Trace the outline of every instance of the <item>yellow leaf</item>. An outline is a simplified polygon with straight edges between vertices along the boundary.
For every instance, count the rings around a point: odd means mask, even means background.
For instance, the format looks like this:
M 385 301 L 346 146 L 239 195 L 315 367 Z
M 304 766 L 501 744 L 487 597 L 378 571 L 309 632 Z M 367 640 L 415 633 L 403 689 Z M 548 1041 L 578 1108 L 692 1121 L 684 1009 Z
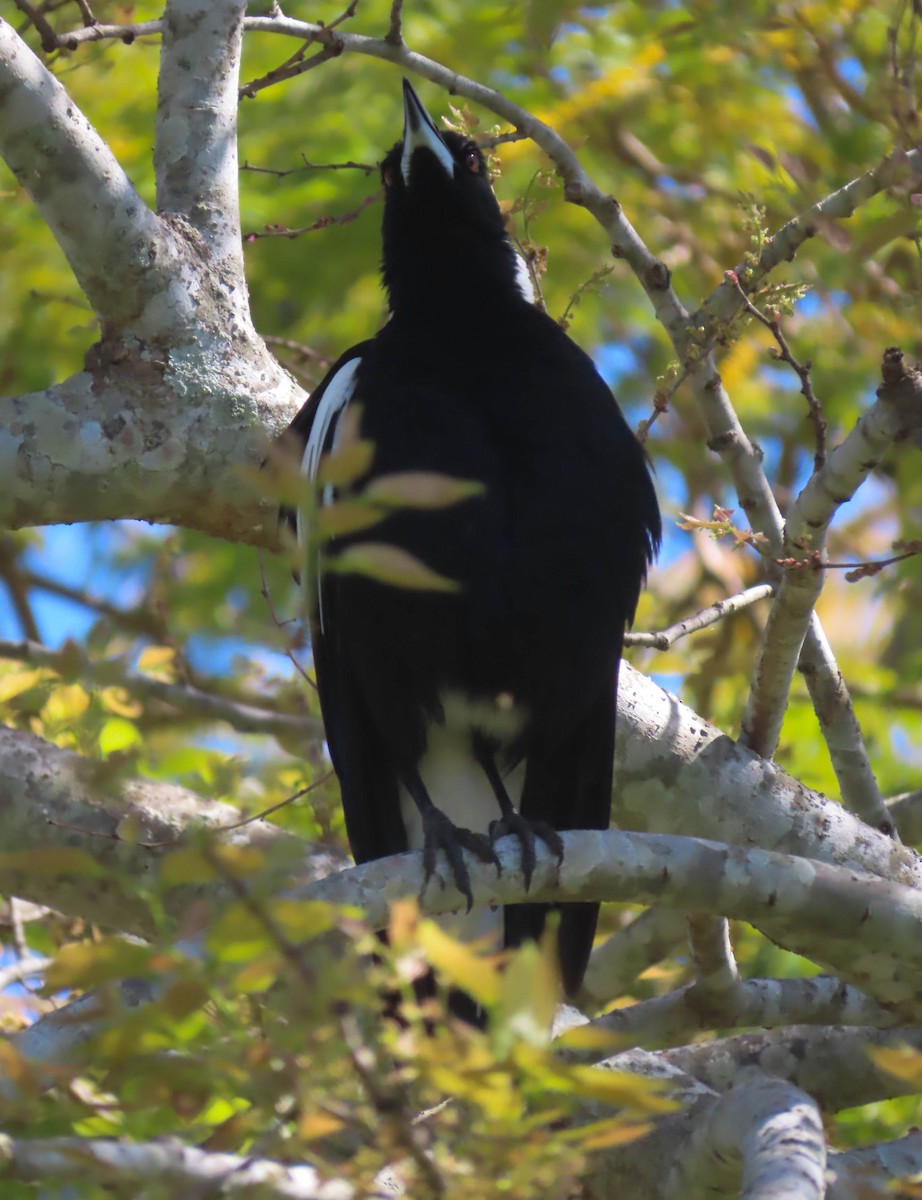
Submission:
M 874 1063 L 889 1074 L 902 1081 L 915 1085 L 922 1086 L 922 1053 L 907 1046 L 883 1047 L 869 1048 L 868 1053 Z
M 44 673 L 39 669 L 24 669 L 15 668 L 0 675 L 0 702 L 7 701 L 27 690 L 40 681 Z
M 84 988 L 97 986 L 105 982 L 148 973 L 150 967 L 151 951 L 148 947 L 114 938 L 106 938 L 99 942 L 72 943 L 61 948 L 46 971 L 46 988 L 51 992 L 68 987 Z
M 485 492 L 485 485 L 477 480 L 461 479 L 434 472 L 419 471 L 388 474 L 372 480 L 363 491 L 363 498 L 373 503 L 388 507 L 405 508 L 436 509 L 451 506 Z
M 116 715 L 127 718 L 134 718 L 139 716 L 143 710 L 142 703 L 130 696 L 126 689 L 112 686 L 100 690 L 97 695 L 103 707 Z
M 321 458 L 317 474 L 317 481 L 319 486 L 348 484 L 356 481 L 369 470 L 374 456 L 375 447 L 373 441 L 358 439 L 341 446 L 335 451 Z
M 174 648 L 169 646 L 149 646 L 143 650 L 138 661 L 138 670 L 160 679 L 172 679 L 175 673 L 174 671 L 176 652 Z
M 325 570 L 362 574 L 379 582 L 411 590 L 418 590 L 451 592 L 459 589 L 460 584 L 437 573 L 407 551 L 395 545 L 371 542 L 363 542 L 348 547 L 332 558 L 325 560 Z
M 269 914 L 287 938 L 298 941 L 306 940 L 320 935 L 332 929 L 336 924 L 341 911 L 329 903 L 318 901 L 281 899 L 271 902 L 268 907 Z M 353 914 L 357 917 L 361 915 L 360 910 L 356 909 Z
M 482 1005 L 493 1005 L 499 996 L 499 974 L 495 960 L 477 954 L 468 946 L 452 938 L 432 921 L 422 921 L 418 931 L 418 941 L 430 961 L 445 981 L 461 988 Z
M 104 876 L 105 871 L 86 850 L 73 847 L 53 847 L 48 849 L 5 853 L 0 853 L 0 868 L 24 873 L 54 876 L 61 875 L 71 875 L 98 878 Z
M 379 523 L 388 514 L 359 499 L 348 499 L 321 507 L 316 513 L 313 519 L 313 527 L 319 537 L 326 538 L 358 532 Z
M 625 1144 L 638 1139 L 650 1132 L 652 1125 L 648 1123 L 616 1119 L 609 1121 L 602 1121 L 568 1131 L 585 1151 L 599 1150 Z
M 55 722 L 68 723 L 72 722 L 86 711 L 90 702 L 90 697 L 81 685 L 75 683 L 62 685 L 54 688 L 43 708 L 41 714 L 42 720 L 46 722 Z
M 343 1122 L 338 1118 L 326 1112 L 304 1113 L 298 1123 L 298 1132 L 301 1138 L 306 1141 L 312 1141 L 327 1137 L 343 1128 Z
M 388 936 L 388 943 L 396 952 L 400 952 L 415 943 L 420 917 L 419 906 L 416 900 L 410 898 L 392 902 L 389 913 Z

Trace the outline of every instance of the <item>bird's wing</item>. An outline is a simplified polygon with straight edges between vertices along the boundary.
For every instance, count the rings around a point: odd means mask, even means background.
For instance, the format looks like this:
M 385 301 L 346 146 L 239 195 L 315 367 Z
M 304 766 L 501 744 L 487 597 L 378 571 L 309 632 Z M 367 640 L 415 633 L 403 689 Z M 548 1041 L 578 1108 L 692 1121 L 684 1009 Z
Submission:
M 400 811 L 398 785 L 393 765 L 369 712 L 338 631 L 336 577 L 320 578 L 315 568 L 304 584 L 314 593 L 308 596 L 314 663 L 329 750 L 340 784 L 349 842 L 357 863 L 406 850 L 406 840 Z M 295 438 L 300 453 L 301 475 L 315 481 L 321 457 L 335 448 L 337 431 L 344 412 L 356 394 L 362 360 L 372 343 L 368 340 L 350 349 L 335 363 L 290 425 L 288 436 Z M 281 512 L 301 540 L 299 514 L 290 509 Z M 329 503 L 333 496 L 324 493 L 319 503 Z
M 545 821 L 558 830 L 581 829 L 608 829 L 610 821 L 616 697 L 614 687 L 605 687 L 588 710 L 581 724 L 559 741 L 548 740 L 529 751 L 520 811 L 529 819 Z M 507 906 L 505 913 L 505 938 L 508 946 L 540 936 L 548 912 L 553 908 L 562 914 L 558 937 L 561 970 L 565 992 L 571 996 L 581 983 L 594 939 L 599 904 L 579 902 L 552 906 L 536 904 Z
M 370 341 L 364 341 L 346 351 L 333 365 L 290 424 L 282 438 L 297 445 L 303 475 L 311 480 L 315 478 L 321 455 L 332 448 L 339 420 L 354 392 L 355 376 Z M 289 524 L 293 532 L 298 532 L 298 513 L 289 507 L 282 507 L 279 516 Z

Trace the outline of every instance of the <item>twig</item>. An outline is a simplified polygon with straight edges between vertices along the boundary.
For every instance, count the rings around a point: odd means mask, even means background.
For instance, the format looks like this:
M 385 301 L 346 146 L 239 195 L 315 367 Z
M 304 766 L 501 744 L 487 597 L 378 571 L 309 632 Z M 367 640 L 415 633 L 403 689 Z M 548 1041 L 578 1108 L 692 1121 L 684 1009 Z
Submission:
M 264 551 L 260 547 L 259 558 L 261 582 L 260 593 L 265 600 L 272 620 L 280 631 L 284 631 L 284 627 L 289 621 L 283 622 L 277 614 L 272 601 L 265 566 Z M 295 668 L 313 690 L 317 692 L 317 683 L 299 661 L 294 653 L 294 642 L 289 640 L 285 648 L 285 653 Z
M 96 24 L 96 19 L 87 1 L 88 0 L 74 0 L 82 15 L 86 26 L 92 26 Z
M 394 46 L 401 46 L 404 44 L 402 31 L 402 16 L 403 0 L 392 0 L 389 21 L 389 27 L 388 32 L 385 37 L 385 41 Z
M 296 353 L 312 361 L 316 361 L 319 367 L 326 368 L 332 365 L 333 360 L 306 344 L 296 340 L 275 335 L 263 335 L 263 339 L 267 345 L 274 346 Z
M 239 99 L 252 98 L 259 92 L 278 83 L 294 78 L 307 72 L 338 56 L 342 51 L 334 46 L 323 46 L 323 47 L 309 59 L 303 59 L 300 52 L 281 65 L 264 75 L 241 86 L 238 93 Z
M 328 770 L 327 772 L 307 786 L 273 805 L 241 820 L 227 825 L 213 827 L 215 832 L 230 832 L 246 826 L 258 820 L 262 820 L 302 798 L 310 794 L 333 777 L 334 771 Z
M 800 380 L 802 393 L 808 405 L 809 417 L 814 426 L 815 436 L 814 470 L 819 471 L 826 462 L 826 442 L 827 426 L 821 402 L 815 395 L 810 376 L 813 363 L 809 360 L 802 364 L 793 356 L 781 327 L 780 313 L 776 310 L 769 317 L 755 306 L 743 288 L 735 272 L 727 271 L 726 277 L 737 289 L 742 300 L 743 309 L 769 330 L 777 343 L 778 349 L 775 355 L 777 359 L 790 365 Z
M 912 542 L 908 550 L 885 559 L 854 562 L 834 562 L 824 561 L 820 552 L 816 551 L 806 557 L 798 558 L 792 557 L 775 559 L 776 564 L 792 570 L 812 569 L 816 571 L 832 569 L 842 569 L 848 572 L 845 578 L 849 582 L 855 582 L 878 574 L 882 569 L 910 558 L 922 554 L 922 542 Z M 902 543 L 895 543 L 896 547 Z
M 408 1114 L 399 1089 L 395 1085 L 382 1083 L 377 1078 L 379 1069 L 374 1053 L 362 1038 L 358 1023 L 353 1015 L 347 1013 L 340 1016 L 340 1026 L 355 1071 L 366 1095 L 381 1123 L 386 1125 L 396 1144 L 408 1154 L 418 1168 L 427 1195 L 437 1199 L 446 1195 L 445 1182 L 437 1168 L 420 1143 L 418 1131 L 420 1127 Z
M 268 174 L 280 178 L 306 171 L 312 171 L 361 170 L 367 175 L 375 173 L 378 169 L 377 165 L 348 161 L 344 162 L 319 164 L 311 162 L 302 154 L 302 166 L 288 169 L 276 169 L 256 166 L 245 161 L 241 167 L 241 170 L 257 173 Z
M 244 240 L 249 243 L 265 237 L 282 237 L 290 239 L 334 225 L 346 225 L 354 221 L 368 208 L 382 198 L 384 190 L 380 189 L 376 192 L 368 196 L 354 209 L 346 213 L 336 216 L 325 215 L 318 218 L 309 226 L 292 229 L 277 225 L 268 225 L 261 231 L 244 234 Z
M 660 650 L 668 649 L 679 639 L 708 627 L 728 616 L 773 595 L 776 589 L 774 584 L 767 583 L 751 587 L 736 595 L 719 601 L 663 631 L 648 633 L 626 633 L 624 645 L 646 647 Z
M 36 7 L 27 0 L 14 0 L 16 6 L 28 19 L 40 35 L 42 48 L 47 53 L 52 53 L 59 48 L 59 41 L 58 36 L 40 8 Z

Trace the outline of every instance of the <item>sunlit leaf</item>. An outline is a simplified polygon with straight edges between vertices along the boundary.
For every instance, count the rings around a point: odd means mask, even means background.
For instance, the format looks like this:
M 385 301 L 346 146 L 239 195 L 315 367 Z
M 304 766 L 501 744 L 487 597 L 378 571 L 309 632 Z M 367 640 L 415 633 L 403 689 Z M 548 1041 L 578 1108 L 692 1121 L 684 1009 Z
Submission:
M 411 590 L 454 592 L 460 588 L 459 584 L 434 571 L 401 547 L 383 543 L 364 542 L 349 546 L 324 562 L 324 569 L 341 573 L 354 573 L 364 575 L 379 582 Z
M 437 509 L 452 506 L 485 492 L 485 486 L 477 480 L 461 479 L 433 472 L 418 471 L 398 473 L 380 476 L 374 479 L 363 489 L 362 497 L 372 503 L 395 508 Z

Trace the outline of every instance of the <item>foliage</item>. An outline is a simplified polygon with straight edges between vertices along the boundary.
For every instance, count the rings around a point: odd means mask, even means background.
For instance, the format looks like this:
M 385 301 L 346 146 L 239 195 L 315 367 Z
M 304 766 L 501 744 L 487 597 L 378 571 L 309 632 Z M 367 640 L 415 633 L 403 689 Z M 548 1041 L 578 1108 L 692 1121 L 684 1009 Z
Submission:
M 203 844 L 152 885 L 135 882 L 160 936 L 143 949 L 76 922 L 30 922 L 24 947 L 56 955 L 47 993 L 6 1011 L 10 1028 L 57 995 L 140 975 L 162 988 L 141 1019 L 129 1011 L 50 1097 L 28 1093 L 11 1120 L 37 1137 L 65 1132 L 150 1138 L 173 1131 L 208 1147 L 313 1161 L 368 1184 L 396 1146 L 439 1146 L 435 1165 L 455 1196 L 556 1196 L 593 1149 L 636 1132 L 663 1101 L 636 1082 L 577 1073 L 548 1048 L 548 958 L 536 949 L 520 951 L 504 972 L 449 943 L 408 910 L 394 913 L 395 947 L 383 952 L 354 915 L 260 896 L 259 873 Z M 506 6 L 413 0 L 402 16 L 412 48 L 498 89 L 564 135 L 589 174 L 613 192 L 694 312 L 732 269 L 750 267 L 769 233 L 894 150 L 917 144 L 913 7 L 899 0 L 629 2 L 585 7 L 559 0 Z M 62 644 L 61 622 L 94 661 L 122 658 L 143 674 L 291 716 L 319 715 L 289 563 L 188 531 L 124 525 L 87 534 L 7 534 L 0 544 L 0 577 L 7 591 L 0 633 Z M 308 388 L 345 347 L 374 332 L 386 314 L 378 279 L 380 199 L 375 164 L 400 132 L 398 74 L 388 62 L 347 54 L 240 103 L 240 164 L 248 279 L 257 327 Z M 761 533 L 734 526 L 734 498 L 688 395 L 687 376 L 626 264 L 614 261 L 588 213 L 567 203 L 549 162 L 529 140 L 499 142 L 490 153 L 498 192 L 551 313 L 594 355 L 634 424 L 645 426 L 669 529 L 665 554 L 638 612 L 638 628 L 663 628 L 763 577 Z M 310 800 L 276 809 L 271 820 L 323 846 L 344 847 L 342 819 L 322 744 L 249 736 L 113 684 L 90 686 L 64 648 L 54 667 L 0 660 L 0 714 L 5 722 L 96 759 L 106 771 L 175 782 L 254 814 L 310 787 Z M 834 446 L 870 404 L 885 346 L 920 355 L 918 194 L 894 185 L 843 222 L 821 221 L 810 247 L 774 275 L 758 306 L 774 310 L 799 361 L 807 360 Z M 869 578 L 830 577 L 817 609 L 850 686 L 882 790 L 917 787 L 922 737 L 922 585 L 912 557 Z M 0 385 L 6 394 L 43 388 L 78 368 L 100 332 L 57 246 L 11 175 L 3 175 Z M 797 376 L 773 358 L 770 331 L 743 317 L 721 331 L 720 372 L 746 430 L 760 444 L 779 503 L 786 509 L 813 469 L 814 438 Z M 109 143 L 148 203 L 155 203 L 151 155 L 159 39 L 89 44 L 46 60 Z M 636 652 L 635 664 L 668 680 L 696 710 L 729 732 L 737 729 L 765 616 L 752 607 L 660 653 Z M 922 477 L 910 453 L 888 455 L 860 500 L 841 511 L 830 538 L 831 558 L 858 562 L 886 557 L 894 541 L 919 539 Z M 158 895 L 195 868 L 232 878 L 240 892 L 193 955 L 180 951 Z M 426 957 L 498 1014 L 488 1037 L 453 1024 L 430 1034 L 408 987 Z M 808 786 L 834 794 L 837 786 L 805 687 L 795 683 L 777 761 Z M 742 926 L 733 941 L 745 971 L 792 975 L 809 968 Z M 429 93 L 425 99 L 480 138 L 509 131 L 490 114 Z M 257 80 L 284 58 L 277 39 L 254 34 L 246 39 L 243 80 Z M 630 999 L 658 996 L 688 978 L 688 962 L 675 957 L 637 981 Z M 155 19 L 159 4 L 104 0 L 93 8 L 101 22 Z M 613 1114 L 594 1125 L 566 1127 L 577 1099 L 610 1101 Z M 381 993 L 392 987 L 406 999 L 405 1026 L 377 1022 Z M 367 0 L 353 20 L 374 33 L 387 29 L 389 2 Z M 413 570 L 381 553 L 358 568 L 408 580 Z M 892 1133 L 919 1116 L 876 1106 L 870 1121 Z M 38 50 L 39 39 L 10 0 L 0 10 Z M 622 927 L 630 914 L 614 904 L 604 912 L 603 933 Z M 320 2 L 295 15 L 332 21 L 340 6 Z M 54 19 L 80 24 L 78 6 L 62 6 Z M 351 519 L 344 501 L 328 519 Z

